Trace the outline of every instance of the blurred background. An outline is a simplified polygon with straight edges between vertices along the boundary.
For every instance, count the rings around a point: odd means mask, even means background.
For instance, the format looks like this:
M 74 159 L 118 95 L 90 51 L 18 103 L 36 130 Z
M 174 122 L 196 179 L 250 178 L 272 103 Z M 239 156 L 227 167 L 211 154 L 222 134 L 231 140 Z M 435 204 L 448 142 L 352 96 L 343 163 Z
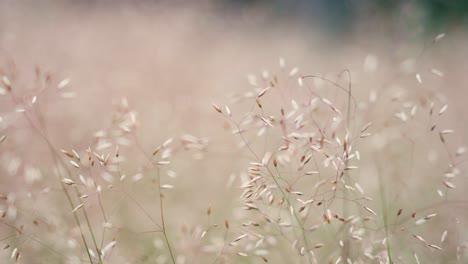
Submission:
M 378 70 L 361 83 L 362 87 L 387 85 L 392 78 L 400 73 L 402 67 L 410 68 L 404 79 L 416 83 L 415 74 L 420 70 L 423 80 L 428 73 L 431 88 L 442 90 L 454 105 L 454 115 L 458 115 L 458 126 L 466 133 L 468 120 L 463 106 L 465 97 L 464 76 L 468 67 L 467 30 L 467 2 L 462 0 L 446 1 L 353 1 L 349 0 L 321 1 L 146 1 L 16 1 L 2 0 L 0 4 L 0 61 L 4 72 L 13 65 L 26 86 L 33 81 L 35 66 L 52 73 L 60 79 L 69 78 L 78 97 L 72 102 L 76 107 L 67 107 L 58 113 L 51 111 L 50 115 L 59 115 L 60 125 L 67 115 L 78 112 L 69 128 L 75 141 L 79 142 L 108 116 L 113 101 L 126 96 L 140 115 L 143 127 L 164 124 L 158 132 L 168 135 L 177 130 L 191 128 L 192 133 L 209 134 L 205 125 L 212 117 L 204 113 L 210 111 L 211 102 L 228 94 L 239 92 L 246 86 L 246 74 L 258 74 L 265 70 L 274 71 L 280 57 L 284 57 L 290 67 L 298 66 L 303 74 L 322 74 L 349 69 L 356 72 L 355 81 L 359 80 L 367 56 L 378 59 Z M 430 45 L 440 33 L 448 36 L 438 45 Z M 430 72 L 434 68 L 444 72 L 444 78 L 435 78 Z M 84 122 L 86 129 L 74 129 Z
M 229 91 L 234 91 L 244 84 L 246 74 L 257 73 L 277 65 L 278 56 L 286 57 L 290 67 L 298 65 L 304 73 L 325 73 L 362 65 L 368 54 L 377 56 L 381 72 L 389 76 L 404 60 L 417 58 L 436 36 L 443 33 L 451 37 L 425 54 L 422 59 L 431 61 L 431 67 L 448 69 L 443 83 L 439 80 L 435 85 L 444 89 L 455 102 L 461 103 L 462 79 L 467 66 L 466 36 L 468 3 L 462 0 L 446 1 L 431 0 L 423 1 L 354 1 L 350 0 L 284 1 L 131 1 L 13 1 L 5 0 L 0 2 L 0 59 L 4 68 L 13 62 L 22 76 L 34 76 L 34 67 L 38 66 L 65 78 L 70 78 L 79 95 L 78 99 L 89 109 L 108 109 L 112 100 L 102 100 L 128 96 L 146 121 L 156 111 L 163 114 L 155 122 L 184 123 L 188 114 L 197 114 L 192 109 L 205 109 L 207 103 Z M 99 124 L 106 111 L 81 111 L 78 118 Z
M 387 92 L 392 95 L 405 91 L 435 94 L 439 105 L 449 104 L 449 114 L 444 122 L 457 132 L 448 142 L 454 149 L 468 140 L 467 78 L 468 64 L 468 1 L 418 0 L 314 0 L 282 1 L 278 0 L 122 1 L 24 1 L 0 0 L 0 75 L 8 75 L 15 84 L 15 93 L 28 98 L 35 94 L 37 72 L 46 73 L 56 83 L 68 78 L 67 93 L 57 100 L 49 96 L 40 106 L 48 135 L 58 149 L 84 150 L 95 142 L 95 133 L 111 125 L 114 110 L 123 98 L 127 98 L 129 107 L 138 114 L 137 138 L 146 152 L 150 153 L 160 144 L 169 138 L 188 134 L 209 139 L 211 148 L 204 156 L 208 159 L 175 163 L 180 193 L 168 196 L 172 199 L 168 214 L 179 215 L 170 223 L 175 227 L 199 223 L 208 207 L 219 213 L 219 219 L 227 218 L 238 205 L 239 190 L 227 190 L 225 186 L 230 174 L 243 168 L 237 163 L 245 156 L 232 150 L 238 142 L 226 138 L 226 126 L 213 109 L 212 103 L 229 104 L 232 96 L 250 90 L 247 74 L 261 76 L 263 71 L 279 72 L 278 59 L 284 57 L 288 71 L 297 66 L 301 73 L 334 77 L 347 68 L 351 72 L 355 96 L 359 102 L 367 101 L 372 90 Z M 9 171 L 13 159 L 20 173 L 26 166 L 41 167 L 49 151 L 18 113 L 18 106 L 2 96 L 0 103 L 0 129 L 9 133 L 10 145 L 0 150 L 4 171 Z M 18 191 L 18 197 L 29 197 L 22 178 L 0 176 L 0 192 Z M 135 188 L 135 196 L 141 198 L 143 206 L 151 207 L 155 203 Z M 136 162 L 124 168 L 129 174 L 140 169 Z M 36 193 L 46 187 L 47 183 L 35 183 Z M 108 199 L 109 208 L 122 202 Z M 151 225 L 141 217 L 140 221 L 150 230 Z M 459 185 L 468 186 L 465 175 Z M 136 221 L 123 213 L 126 222 Z M 145 157 L 136 155 L 133 159 L 142 161 Z M 49 207 L 44 203 L 36 209 Z M 23 209 L 32 207 L 25 202 Z

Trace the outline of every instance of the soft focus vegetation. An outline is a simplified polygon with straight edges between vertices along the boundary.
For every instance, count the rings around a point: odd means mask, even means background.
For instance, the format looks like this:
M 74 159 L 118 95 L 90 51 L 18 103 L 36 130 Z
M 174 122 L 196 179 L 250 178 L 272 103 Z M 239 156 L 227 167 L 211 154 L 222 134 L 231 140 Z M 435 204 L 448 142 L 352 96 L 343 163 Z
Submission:
M 3 0 L 0 4 L 0 259 L 2 263 L 392 263 L 467 263 L 467 202 L 464 191 L 468 186 L 465 155 L 468 126 L 466 105 L 467 37 L 459 20 L 431 27 L 423 2 L 416 5 L 395 4 L 382 9 L 362 3 L 358 16 L 342 28 L 339 20 L 331 28 L 302 16 L 291 6 L 203 1 L 197 4 L 108 3 L 104 1 L 24 3 Z M 401 21 L 385 11 L 404 10 Z

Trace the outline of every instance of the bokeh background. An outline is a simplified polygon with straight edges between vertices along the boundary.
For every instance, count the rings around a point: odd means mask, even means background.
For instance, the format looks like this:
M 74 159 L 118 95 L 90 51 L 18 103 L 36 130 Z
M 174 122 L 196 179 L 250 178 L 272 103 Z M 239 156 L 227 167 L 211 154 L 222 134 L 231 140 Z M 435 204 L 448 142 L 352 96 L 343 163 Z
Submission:
M 33 68 L 37 65 L 44 69 L 72 79 L 73 85 L 79 89 L 78 103 L 91 110 L 80 112 L 76 125 L 83 120 L 99 125 L 104 118 L 113 98 L 128 96 L 130 102 L 134 102 L 143 118 L 156 118 L 152 123 L 169 123 L 164 129 L 185 123 L 187 116 L 206 109 L 207 103 L 230 91 L 236 92 L 245 82 L 245 75 L 277 66 L 278 57 L 285 57 L 291 67 L 298 66 L 306 73 L 325 73 L 362 65 L 368 53 L 377 56 L 380 68 L 389 77 L 404 60 L 417 58 L 422 50 L 438 35 L 443 33 L 451 37 L 425 54 L 423 59 L 429 61 L 425 66 L 444 69 L 447 77 L 435 84 L 455 103 L 460 104 L 463 98 L 463 74 L 466 69 L 466 49 L 467 5 L 465 1 L 348 1 L 210 1 L 135 1 L 131 3 L 124 1 L 2 1 L 0 10 L 1 56 L 4 67 L 13 62 L 23 77 L 34 76 Z M 195 126 L 201 122 L 190 122 Z
M 437 95 L 440 105 L 449 104 L 449 113 L 444 122 L 457 132 L 448 143 L 455 149 L 468 140 L 468 122 L 466 74 L 468 68 L 468 2 L 463 0 L 391 1 L 322 0 L 312 1 L 227 1 L 22 1 L 0 0 L 0 75 L 13 76 L 19 94 L 27 96 L 34 90 L 36 69 L 49 73 L 56 82 L 66 78 L 71 79 L 67 89 L 77 94 L 73 99 L 51 100 L 42 104 L 47 133 L 57 148 L 84 150 L 95 142 L 95 132 L 110 126 L 116 104 L 124 97 L 138 115 L 138 140 L 148 154 L 167 139 L 187 134 L 210 139 L 210 150 L 203 154 L 205 159 L 176 160 L 174 166 L 178 174 L 176 195 L 169 195 L 170 203 L 168 214 L 175 216 L 170 222 L 175 229 L 207 221 L 204 212 L 211 206 L 219 219 L 234 217 L 233 209 L 239 206 L 237 199 L 239 191 L 226 188 L 230 173 L 239 171 L 244 154 L 234 151 L 237 141 L 227 137 L 225 125 L 212 107 L 212 103 L 228 104 L 230 96 L 250 90 L 246 75 L 251 74 L 259 75 L 265 70 L 278 71 L 278 58 L 285 58 L 287 68 L 299 67 L 302 74 L 333 76 L 345 69 L 351 70 L 356 97 L 366 101 L 371 90 L 394 92 L 403 89 L 416 94 L 419 90 Z M 31 210 L 50 210 L 50 205 L 37 199 L 32 204 L 25 198 L 49 186 L 45 181 L 25 186 L 23 178 L 7 174 L 13 160 L 18 164 L 20 175 L 27 166 L 40 167 L 50 161 L 49 151 L 8 99 L 0 98 L 1 131 L 9 133 L 10 146 L 0 149 L 4 169 L 0 179 L 0 192 L 15 193 L 24 200 L 20 206 L 29 216 L 34 214 Z M 110 207 L 119 206 L 116 215 L 122 216 L 122 224 L 134 221 L 151 231 L 151 223 L 136 209 L 110 196 L 105 202 Z M 140 249 L 135 241 L 152 238 L 134 231 L 124 234 L 129 251 L 120 255 L 145 255 L 146 249 Z M 140 197 L 143 206 L 152 207 L 155 201 L 145 196 L 150 191 L 133 189 L 136 198 Z M 126 164 L 125 171 L 138 171 L 145 156 L 134 154 L 134 164 Z M 463 173 L 459 189 L 467 186 L 466 177 Z M 446 36 L 434 45 L 434 39 L 442 34 Z M 434 73 L 434 69 L 443 73 L 442 77 Z M 3 252 L 2 257 L 9 258 L 9 252 Z M 57 191 L 57 197 L 64 195 Z

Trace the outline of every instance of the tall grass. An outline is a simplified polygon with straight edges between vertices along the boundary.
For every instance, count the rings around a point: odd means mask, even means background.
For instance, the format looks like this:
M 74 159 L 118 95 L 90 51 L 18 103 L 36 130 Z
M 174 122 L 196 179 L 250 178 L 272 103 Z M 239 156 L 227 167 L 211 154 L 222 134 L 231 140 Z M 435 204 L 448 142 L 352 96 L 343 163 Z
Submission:
M 167 124 L 158 124 L 159 131 L 142 130 L 139 116 L 126 98 L 115 102 L 113 112 L 98 113 L 108 115 L 110 120 L 97 129 L 83 122 L 71 128 L 53 125 L 57 106 L 72 107 L 77 92 L 72 80 L 36 68 L 34 80 L 29 85 L 11 65 L 2 67 L 0 137 L 1 180 L 0 197 L 2 262 L 43 263 L 394 263 L 466 263 L 464 224 L 466 216 L 456 210 L 467 206 L 460 193 L 466 147 L 453 145 L 454 131 L 449 127 L 450 119 L 444 119 L 454 112 L 438 92 L 422 88 L 427 77 L 444 78 L 441 71 L 415 61 L 415 69 L 404 68 L 396 75 L 387 76 L 376 86 L 366 87 L 361 80 L 375 74 L 377 57 L 369 56 L 364 66 L 320 75 L 302 71 L 280 58 L 277 69 L 249 75 L 247 86 L 213 105 L 210 130 L 218 136 L 211 139 L 191 131 L 179 131 L 172 135 L 160 135 Z M 56 137 L 78 129 L 94 131 L 77 145 L 71 136 Z M 418 60 L 444 37 L 440 34 L 424 48 Z

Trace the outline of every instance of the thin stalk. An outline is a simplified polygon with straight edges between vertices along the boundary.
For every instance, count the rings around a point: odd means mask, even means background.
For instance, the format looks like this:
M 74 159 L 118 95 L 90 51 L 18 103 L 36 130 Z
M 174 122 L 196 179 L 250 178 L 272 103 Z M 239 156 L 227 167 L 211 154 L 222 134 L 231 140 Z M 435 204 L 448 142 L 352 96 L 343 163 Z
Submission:
M 213 264 L 216 264 L 220 258 L 221 258 L 224 253 L 224 251 L 226 247 L 227 242 L 228 228 L 226 228 L 224 236 L 224 243 L 219 255 L 217 256 L 213 262 Z
M 86 211 L 87 210 L 83 210 L 83 213 L 85 217 L 86 222 L 92 238 L 94 244 L 97 251 L 98 259 L 99 259 L 99 263 L 103 263 L 101 256 L 101 253 L 94 235 L 94 231 L 93 233 L 92 228 Z M 84 209 L 84 207 L 82 208 Z
M 379 184 L 382 207 L 383 215 L 384 228 L 385 234 L 386 246 L 389 263 L 390 264 L 392 264 L 391 249 L 389 241 L 388 230 L 388 222 L 387 207 L 386 209 L 387 204 L 386 200 L 385 189 L 383 179 L 381 173 L 379 173 Z
M 346 70 L 349 76 L 348 97 L 347 108 L 346 123 L 345 146 L 346 146 L 344 150 L 346 159 L 344 165 L 345 168 L 349 167 L 348 166 L 348 158 L 349 154 L 348 152 L 346 138 L 350 130 L 351 114 L 351 105 L 352 93 L 351 76 L 350 71 Z M 348 259 L 349 253 L 349 240 L 346 232 L 344 232 L 345 236 L 344 241 L 343 254 L 343 259 Z M 348 194 L 345 190 L 344 194 L 344 198 L 342 201 L 343 213 L 343 217 L 347 217 L 348 216 L 348 212 L 346 204 L 348 198 Z M 348 179 L 349 173 L 347 170 L 344 170 L 344 175 L 345 179 Z
M 303 224 L 299 217 L 293 209 L 292 211 L 295 218 L 295 219 L 299 225 L 300 229 L 301 227 L 302 238 L 304 242 L 304 244 L 307 250 L 306 250 L 309 262 L 309 263 L 313 263 L 312 260 L 312 256 L 309 248 L 308 241 L 306 235 L 305 229 Z M 284 192 L 276 178 L 274 176 L 270 169 L 267 167 L 266 167 L 271 176 L 278 188 L 280 190 L 283 197 L 286 201 L 289 206 L 292 207 L 292 205 L 289 199 L 285 193 Z
M 149 155 L 147 155 L 143 148 L 139 143 L 135 134 L 135 139 L 136 145 L 138 148 L 142 153 L 147 160 L 156 168 L 157 172 L 157 182 L 158 186 L 157 188 L 159 195 L 160 199 L 160 206 L 161 222 L 162 226 L 157 225 L 163 230 L 161 230 L 163 234 L 167 247 L 171 257 L 171 259 L 174 264 L 176 263 L 174 255 L 167 234 L 164 215 L 163 202 L 164 195 L 162 193 L 161 189 L 160 174 L 158 165 L 153 161 Z
M 99 261 L 98 263 L 103 263 L 102 260 L 100 251 L 91 225 L 86 211 L 84 207 L 82 207 L 83 214 L 84 214 L 87 226 L 92 238 L 95 249 L 96 249 Z M 66 167 L 66 166 L 63 161 L 57 154 L 54 147 L 47 137 L 41 133 L 39 129 L 36 126 L 36 129 L 46 142 L 47 143 L 50 150 L 53 155 L 55 160 L 59 162 L 65 169 L 68 175 L 71 177 L 71 174 Z M 66 195 L 68 200 L 69 200 L 72 208 L 75 208 L 72 201 L 67 189 L 66 188 L 62 182 L 61 184 L 62 188 Z M 79 195 L 79 190 L 78 192 L 77 187 L 75 187 L 75 191 L 77 196 L 80 203 L 84 203 L 83 202 Z M 78 219 L 76 212 L 74 212 L 75 218 Z M 32 125 L 33 124 L 31 120 L 28 118 Z M 81 225 L 80 228 L 81 230 Z
M 162 232 L 168 248 L 171 258 L 171 259 L 174 264 L 176 263 L 175 260 L 173 253 L 167 234 L 165 223 L 163 205 L 163 199 L 164 197 L 161 191 L 160 176 L 159 169 L 158 167 L 157 173 L 158 181 L 157 179 L 158 184 L 158 188 L 160 199 L 160 209 L 162 228 Z
M 305 230 L 302 222 L 294 210 L 292 210 L 294 216 L 301 230 L 302 236 L 307 253 L 309 263 L 313 263 L 312 260 L 312 256 L 310 252 Z M 277 187 L 280 191 L 283 197 L 286 201 L 291 208 L 292 204 L 279 183 L 271 170 L 266 166 L 265 166 L 275 183 Z M 226 117 L 237 126 L 237 128 L 242 139 L 245 143 L 247 147 L 256 158 L 257 160 L 261 161 L 261 160 L 258 156 L 253 150 L 247 142 L 244 137 L 241 129 L 239 125 L 233 121 L 230 117 L 223 114 Z
M 43 138 L 52 154 L 55 160 L 58 160 L 64 167 L 66 170 L 66 167 L 62 160 L 60 159 L 55 151 L 55 149 L 50 141 L 41 131 L 34 123 L 29 116 L 25 113 L 24 114 L 24 115 L 26 119 L 33 129 L 37 132 L 39 136 Z M 77 224 L 80 230 L 81 236 L 86 249 L 86 251 L 91 263 L 92 264 L 94 263 L 90 254 L 88 245 L 84 236 L 84 234 L 78 217 L 77 212 L 73 212 L 76 224 Z M 64 185 L 65 184 L 61 183 L 61 187 L 69 203 L 71 208 L 75 208 L 75 206 L 71 197 L 68 191 Z M 17 104 L 19 102 L 18 101 L 14 95 L 14 94 L 10 92 L 13 102 Z M 99 255 L 100 263 L 102 263 L 102 261 Z M 92 235 L 92 230 L 90 230 L 90 231 Z M 67 169 L 68 174 L 70 174 L 68 171 Z M 84 207 L 83 210 L 84 212 Z

